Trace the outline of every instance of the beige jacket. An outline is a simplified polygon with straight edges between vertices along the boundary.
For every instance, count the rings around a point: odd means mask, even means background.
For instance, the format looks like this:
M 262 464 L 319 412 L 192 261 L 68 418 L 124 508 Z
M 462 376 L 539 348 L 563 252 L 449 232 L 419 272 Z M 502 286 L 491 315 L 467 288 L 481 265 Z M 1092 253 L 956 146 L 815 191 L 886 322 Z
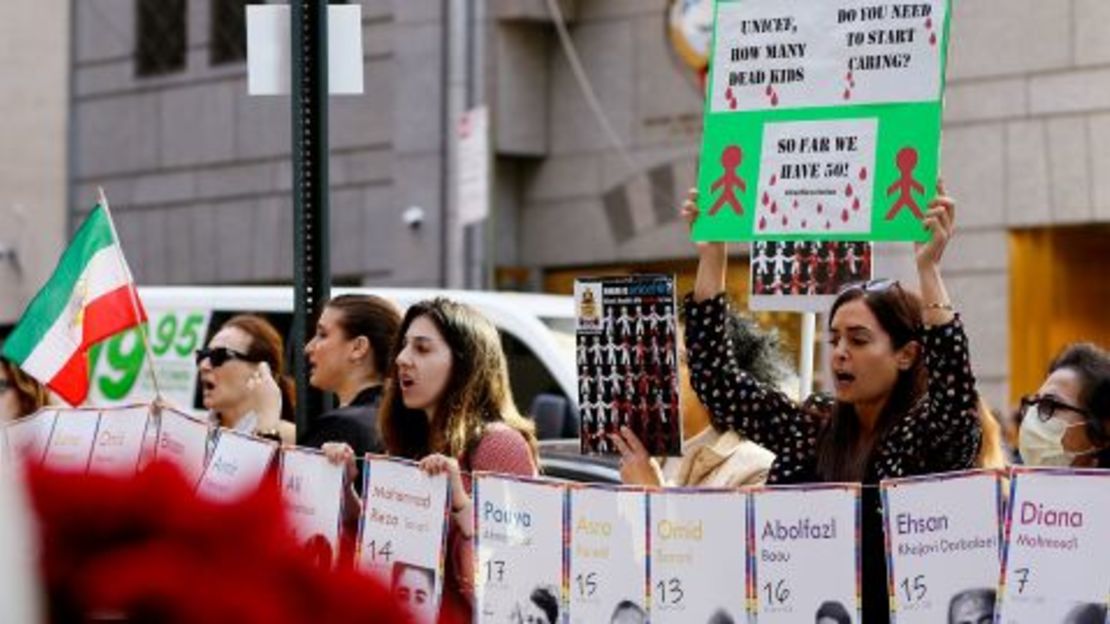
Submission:
M 744 439 L 734 432 L 720 433 L 709 427 L 683 443 L 683 454 L 681 458 L 671 458 L 664 461 L 661 467 L 663 483 L 668 486 L 679 487 L 700 487 L 733 488 L 744 486 L 762 485 L 766 480 L 769 469 L 775 458 L 773 453 L 749 440 Z

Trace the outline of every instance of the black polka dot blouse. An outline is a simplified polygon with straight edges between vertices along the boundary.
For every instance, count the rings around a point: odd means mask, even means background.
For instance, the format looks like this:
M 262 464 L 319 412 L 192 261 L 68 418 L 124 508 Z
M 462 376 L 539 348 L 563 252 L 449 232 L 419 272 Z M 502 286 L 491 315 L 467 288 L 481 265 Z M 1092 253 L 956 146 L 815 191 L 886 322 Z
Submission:
M 819 482 L 816 470 L 817 439 L 833 402 L 810 399 L 803 408 L 773 387 L 762 385 L 738 368 L 724 330 L 728 304 L 724 293 L 698 304 L 686 296 L 686 342 L 693 388 L 710 412 L 716 428 L 736 430 L 777 455 L 768 477 L 768 484 Z M 948 324 L 923 329 L 922 342 L 928 375 L 928 392 L 877 442 L 866 472 L 865 482 L 873 483 L 885 479 L 974 468 L 982 434 L 977 412 L 977 397 L 963 325 L 958 316 Z

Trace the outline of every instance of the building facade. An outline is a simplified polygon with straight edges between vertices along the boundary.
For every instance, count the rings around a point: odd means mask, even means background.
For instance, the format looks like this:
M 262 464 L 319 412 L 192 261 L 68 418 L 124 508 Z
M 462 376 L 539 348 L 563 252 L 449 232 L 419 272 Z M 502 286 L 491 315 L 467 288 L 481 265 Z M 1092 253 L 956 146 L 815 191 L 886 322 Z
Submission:
M 563 290 L 572 275 L 609 270 L 672 270 L 689 279 L 693 253 L 674 209 L 695 178 L 702 106 L 698 78 L 667 35 L 668 0 L 362 0 L 366 94 L 333 98 L 331 107 L 332 267 L 337 280 L 351 283 L 434 286 L 474 284 L 465 267 L 491 255 L 499 287 Z M 1105 300 L 1107 282 L 1094 269 L 1110 259 L 1110 4 L 1103 0 L 955 2 L 942 158 L 944 175 L 959 204 L 959 233 L 944 261 L 950 290 L 967 323 L 982 391 L 991 403 L 1002 408 L 1033 382 L 1054 349 L 1082 336 L 1110 342 L 1110 331 L 1096 302 Z M 277 283 L 292 276 L 290 113 L 287 97 L 248 97 L 242 51 L 233 43 L 239 0 L 89 0 L 74 3 L 75 32 L 71 206 L 91 206 L 98 184 L 109 193 L 129 259 L 143 283 Z M 465 108 L 483 102 L 491 108 L 493 135 L 493 216 L 486 234 L 458 227 L 454 215 L 454 121 Z M 912 247 L 892 244 L 878 250 L 884 271 L 912 280 Z M 151 42 L 174 40 L 181 37 L 174 53 L 152 60 Z M 425 217 L 413 228 L 401 215 L 414 207 Z M 570 45 L 559 36 L 564 21 Z

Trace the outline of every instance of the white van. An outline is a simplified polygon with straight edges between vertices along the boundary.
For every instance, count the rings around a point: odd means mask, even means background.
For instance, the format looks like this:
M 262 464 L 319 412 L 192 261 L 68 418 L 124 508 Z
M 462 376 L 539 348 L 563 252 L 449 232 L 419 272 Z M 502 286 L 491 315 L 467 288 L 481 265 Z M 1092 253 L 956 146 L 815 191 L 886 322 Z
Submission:
M 543 439 L 577 437 L 576 378 L 574 351 L 575 316 L 572 296 L 419 289 L 361 288 L 334 288 L 332 294 L 360 293 L 380 295 L 404 307 L 421 300 L 441 295 L 476 307 L 498 327 L 509 365 L 511 386 L 520 410 L 536 418 L 538 433 Z M 293 295 L 291 287 L 139 287 L 140 296 L 149 316 L 149 336 L 161 395 L 180 406 L 201 409 L 194 355 L 226 320 L 237 314 L 251 312 L 266 316 L 287 339 L 293 316 Z M 90 404 L 108 405 L 149 399 L 155 395 L 151 377 L 145 370 L 146 356 L 135 329 L 115 336 L 94 348 L 90 354 Z M 303 346 L 287 344 L 287 355 Z

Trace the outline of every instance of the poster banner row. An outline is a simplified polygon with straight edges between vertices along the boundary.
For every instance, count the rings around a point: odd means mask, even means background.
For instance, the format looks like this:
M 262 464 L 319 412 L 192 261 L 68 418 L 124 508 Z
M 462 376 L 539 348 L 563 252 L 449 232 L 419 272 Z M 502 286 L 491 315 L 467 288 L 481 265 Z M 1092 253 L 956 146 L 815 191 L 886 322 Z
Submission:
M 818 614 L 840 614 L 858 623 L 861 598 L 861 484 L 824 484 L 732 490 L 626 488 L 476 473 L 472 483 L 477 622 L 538 621 L 577 623 L 616 621 L 689 622 L 771 622 L 820 621 Z M 1009 498 L 1000 472 L 978 471 L 883 481 L 881 490 L 891 612 L 898 623 L 947 621 L 953 614 L 1006 623 L 1060 621 L 1106 611 L 1110 560 L 1103 555 L 1110 542 L 1105 527 L 1110 518 L 1110 471 L 1016 468 L 1010 475 Z M 318 450 L 290 447 L 227 431 L 213 432 L 206 423 L 169 409 L 132 406 L 113 410 L 45 410 L 1 429 L 0 447 L 8 458 L 20 456 L 58 470 L 127 475 L 156 459 L 172 462 L 209 499 L 230 500 L 253 491 L 269 477 L 278 479 L 298 540 L 324 563 L 336 562 L 343 518 L 343 499 L 350 494 L 343 466 L 332 464 Z M 459 557 L 460 536 L 449 539 L 450 494 L 446 475 L 428 476 L 412 461 L 369 455 L 363 461 L 356 566 L 383 579 L 423 623 L 435 621 L 443 591 L 446 560 Z

